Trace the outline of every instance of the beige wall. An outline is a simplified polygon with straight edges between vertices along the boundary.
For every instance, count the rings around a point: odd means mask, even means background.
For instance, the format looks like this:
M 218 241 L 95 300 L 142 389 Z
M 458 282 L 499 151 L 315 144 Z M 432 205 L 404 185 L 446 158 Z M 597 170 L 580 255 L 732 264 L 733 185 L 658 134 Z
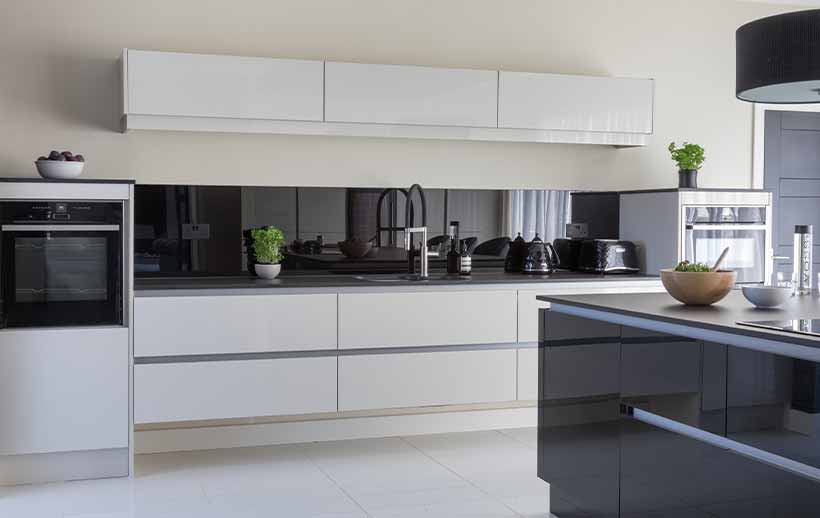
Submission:
M 88 160 L 86 176 L 97 178 L 134 178 L 143 183 L 364 186 L 406 185 L 417 181 L 428 187 L 656 188 L 675 185 L 675 169 L 665 149 L 670 139 L 697 141 L 706 147 L 707 160 L 699 182 L 706 187 L 749 187 L 751 180 L 751 105 L 734 100 L 734 31 L 741 23 L 785 9 L 777 6 L 718 0 L 72 0 L 4 0 L 0 30 L 0 176 L 35 176 L 32 160 L 54 148 L 82 152 Z M 647 148 L 617 150 L 609 147 L 297 136 L 204 134 L 160 131 L 119 133 L 116 59 L 123 48 L 285 57 L 656 78 L 655 135 Z

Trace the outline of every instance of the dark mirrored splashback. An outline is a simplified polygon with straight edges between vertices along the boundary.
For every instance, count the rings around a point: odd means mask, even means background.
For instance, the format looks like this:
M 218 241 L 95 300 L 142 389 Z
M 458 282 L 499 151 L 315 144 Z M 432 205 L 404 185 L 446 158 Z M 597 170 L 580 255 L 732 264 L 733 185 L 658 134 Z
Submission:
M 407 267 L 403 232 L 396 229 L 405 227 L 405 197 L 401 191 L 378 188 L 265 187 L 158 185 L 137 185 L 135 196 L 135 270 L 138 275 L 239 275 L 247 272 L 248 253 L 242 234 L 250 229 L 271 225 L 283 230 L 288 247 L 283 264 L 285 272 L 373 272 L 405 271 Z M 502 268 L 506 246 L 479 246 L 514 232 L 505 213 L 508 190 L 425 189 L 428 244 L 445 243 L 449 221 L 459 221 L 459 238 L 466 239 L 474 254 L 474 266 Z M 343 256 L 336 243 L 347 239 L 373 241 L 375 251 L 357 261 Z M 414 197 L 413 209 L 415 224 L 421 225 L 422 212 L 419 200 Z M 393 230 L 376 231 L 379 226 Z M 438 265 L 434 259 L 431 264 L 434 269 Z M 566 212 L 568 207 L 557 209 Z

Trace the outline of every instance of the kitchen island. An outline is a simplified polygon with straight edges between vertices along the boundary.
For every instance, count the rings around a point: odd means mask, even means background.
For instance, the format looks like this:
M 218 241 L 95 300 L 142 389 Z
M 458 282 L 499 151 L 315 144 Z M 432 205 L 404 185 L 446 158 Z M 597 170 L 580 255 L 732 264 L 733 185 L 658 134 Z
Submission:
M 637 517 L 820 517 L 820 338 L 811 336 L 739 325 L 739 321 L 781 320 L 820 317 L 820 300 L 816 295 L 791 298 L 781 309 L 754 309 L 736 290 L 720 303 L 710 307 L 684 307 L 665 293 L 538 296 L 551 307 L 539 310 L 538 475 L 551 484 L 551 510 L 556 516 Z

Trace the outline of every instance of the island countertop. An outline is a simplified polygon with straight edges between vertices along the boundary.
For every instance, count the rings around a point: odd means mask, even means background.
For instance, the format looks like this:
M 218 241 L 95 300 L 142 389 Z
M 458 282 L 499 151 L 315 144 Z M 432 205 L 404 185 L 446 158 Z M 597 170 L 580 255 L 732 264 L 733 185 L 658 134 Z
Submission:
M 768 309 L 757 309 L 744 298 L 740 290 L 734 290 L 723 300 L 713 306 L 686 306 L 678 302 L 666 293 L 647 293 L 584 295 L 538 295 L 539 300 L 550 303 L 553 311 L 671 334 L 769 352 L 814 361 L 820 361 L 820 338 L 807 335 L 740 325 L 740 321 L 786 320 L 804 318 L 820 318 L 820 297 L 816 294 L 792 297 L 780 307 Z

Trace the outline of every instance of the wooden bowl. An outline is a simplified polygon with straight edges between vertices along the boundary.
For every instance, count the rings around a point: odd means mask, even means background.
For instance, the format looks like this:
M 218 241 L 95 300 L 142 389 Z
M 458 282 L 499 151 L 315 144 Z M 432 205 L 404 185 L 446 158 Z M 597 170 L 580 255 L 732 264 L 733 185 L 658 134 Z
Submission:
M 677 300 L 687 305 L 711 305 L 721 300 L 731 291 L 735 284 L 737 275 L 735 271 L 725 270 L 720 270 L 716 272 L 680 272 L 670 269 L 661 269 L 661 276 L 662 284 L 670 295 Z

